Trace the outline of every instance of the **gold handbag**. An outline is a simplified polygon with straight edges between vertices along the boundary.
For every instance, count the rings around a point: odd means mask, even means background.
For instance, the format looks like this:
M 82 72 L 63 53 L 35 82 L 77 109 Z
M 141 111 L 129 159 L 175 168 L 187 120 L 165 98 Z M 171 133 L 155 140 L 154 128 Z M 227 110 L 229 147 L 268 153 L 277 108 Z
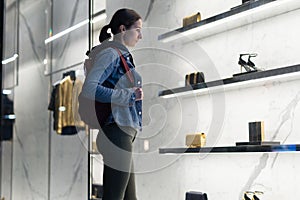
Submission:
M 206 143 L 206 137 L 205 133 L 198 133 L 194 134 L 187 134 L 186 137 L 186 146 L 193 148 L 202 147 L 204 147 Z
M 197 13 L 193 15 L 189 16 L 183 18 L 183 27 L 186 26 L 196 23 L 201 21 L 201 16 L 200 12 Z

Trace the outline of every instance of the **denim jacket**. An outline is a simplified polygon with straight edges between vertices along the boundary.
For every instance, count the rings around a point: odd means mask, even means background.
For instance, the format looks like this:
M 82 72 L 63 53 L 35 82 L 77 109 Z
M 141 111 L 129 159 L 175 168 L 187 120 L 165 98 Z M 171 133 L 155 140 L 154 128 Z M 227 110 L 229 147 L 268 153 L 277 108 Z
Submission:
M 112 109 L 112 113 L 105 124 L 115 123 L 114 122 L 121 126 L 128 126 L 138 130 L 140 130 L 142 126 L 142 101 L 136 101 L 135 96 L 134 87 L 142 87 L 142 81 L 141 77 L 136 70 L 131 55 L 126 47 L 120 43 L 112 41 L 104 42 L 95 48 L 101 48 L 100 51 L 92 50 L 90 53 L 97 52 L 94 57 L 93 67 L 86 77 L 82 90 L 82 94 L 88 98 L 105 103 L 111 103 Z M 129 80 L 121 61 L 120 57 L 117 51 L 110 46 L 116 47 L 120 50 L 126 61 L 134 79 L 133 83 Z

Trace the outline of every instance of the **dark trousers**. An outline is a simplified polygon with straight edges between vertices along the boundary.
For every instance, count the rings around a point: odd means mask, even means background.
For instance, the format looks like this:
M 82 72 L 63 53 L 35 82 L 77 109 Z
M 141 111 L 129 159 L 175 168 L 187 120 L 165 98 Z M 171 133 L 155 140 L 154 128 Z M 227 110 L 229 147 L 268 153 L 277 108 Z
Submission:
M 132 149 L 132 144 L 136 134 L 136 130 L 132 128 L 128 127 L 120 127 L 116 124 L 113 124 L 102 127 L 102 131 L 99 131 L 97 138 L 97 145 L 98 149 L 102 155 L 104 161 L 103 184 L 103 200 L 136 200 L 135 181 L 133 170 Z

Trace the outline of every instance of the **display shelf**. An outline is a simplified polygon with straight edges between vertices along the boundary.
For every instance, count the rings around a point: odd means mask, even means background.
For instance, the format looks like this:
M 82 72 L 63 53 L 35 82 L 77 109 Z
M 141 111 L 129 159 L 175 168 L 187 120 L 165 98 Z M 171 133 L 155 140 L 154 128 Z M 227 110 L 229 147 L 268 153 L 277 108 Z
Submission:
M 291 66 L 284 67 L 263 71 L 259 71 L 237 75 L 230 78 L 223 79 L 191 85 L 167 90 L 160 91 L 158 95 L 161 97 L 168 98 L 172 97 L 185 95 L 199 93 L 202 91 L 206 94 L 209 93 L 213 93 L 215 88 L 215 91 L 220 92 L 237 88 L 238 88 L 263 85 L 268 81 L 272 81 L 276 80 L 281 81 L 287 81 L 298 80 L 300 76 L 300 64 Z
M 235 7 L 228 11 L 206 19 L 204 19 L 199 22 L 183 27 L 174 30 L 163 34 L 158 36 L 158 40 L 165 42 L 169 42 L 183 37 L 187 37 L 187 35 L 189 39 L 199 39 L 204 38 L 209 36 L 236 28 L 259 21 L 279 15 L 295 10 L 300 9 L 300 1 L 290 0 L 257 0 L 257 1 L 246 3 L 240 6 Z
M 160 154 L 166 154 L 170 153 L 174 154 L 193 153 L 241 153 L 262 152 L 296 152 L 300 151 L 300 144 L 285 144 L 281 145 L 254 145 L 234 146 L 214 147 L 191 148 L 183 148 L 185 147 L 179 148 L 160 148 L 159 151 Z
M 92 151 L 91 150 L 90 155 L 100 155 L 100 153 L 95 151 Z

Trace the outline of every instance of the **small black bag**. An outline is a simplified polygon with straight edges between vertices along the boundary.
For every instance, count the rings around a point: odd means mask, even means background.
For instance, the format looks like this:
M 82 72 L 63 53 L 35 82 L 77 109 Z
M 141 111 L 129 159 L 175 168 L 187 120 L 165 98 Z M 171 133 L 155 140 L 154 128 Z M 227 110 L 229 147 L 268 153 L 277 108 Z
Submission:
M 196 84 L 205 82 L 205 80 L 204 73 L 202 72 L 193 72 L 195 73 L 186 74 L 185 79 L 185 85 L 187 86 Z
M 189 191 L 191 192 L 186 192 L 186 198 L 184 199 L 189 200 L 208 200 L 207 195 L 206 193 L 199 192 L 193 191 Z
M 104 103 L 93 100 L 86 97 L 80 93 L 78 97 L 79 106 L 78 111 L 82 121 L 86 123 L 89 127 L 90 128 L 98 129 L 105 124 L 109 116 L 112 112 L 111 107 L 111 103 Z M 131 73 L 127 63 L 125 59 L 121 53 L 120 50 L 115 47 L 111 47 L 113 48 L 117 51 L 120 57 L 122 62 L 122 66 L 124 67 L 130 81 L 133 82 L 132 74 Z M 84 68 L 87 73 L 89 73 L 93 65 L 93 60 L 90 56 L 88 60 L 87 58 L 84 63 Z

